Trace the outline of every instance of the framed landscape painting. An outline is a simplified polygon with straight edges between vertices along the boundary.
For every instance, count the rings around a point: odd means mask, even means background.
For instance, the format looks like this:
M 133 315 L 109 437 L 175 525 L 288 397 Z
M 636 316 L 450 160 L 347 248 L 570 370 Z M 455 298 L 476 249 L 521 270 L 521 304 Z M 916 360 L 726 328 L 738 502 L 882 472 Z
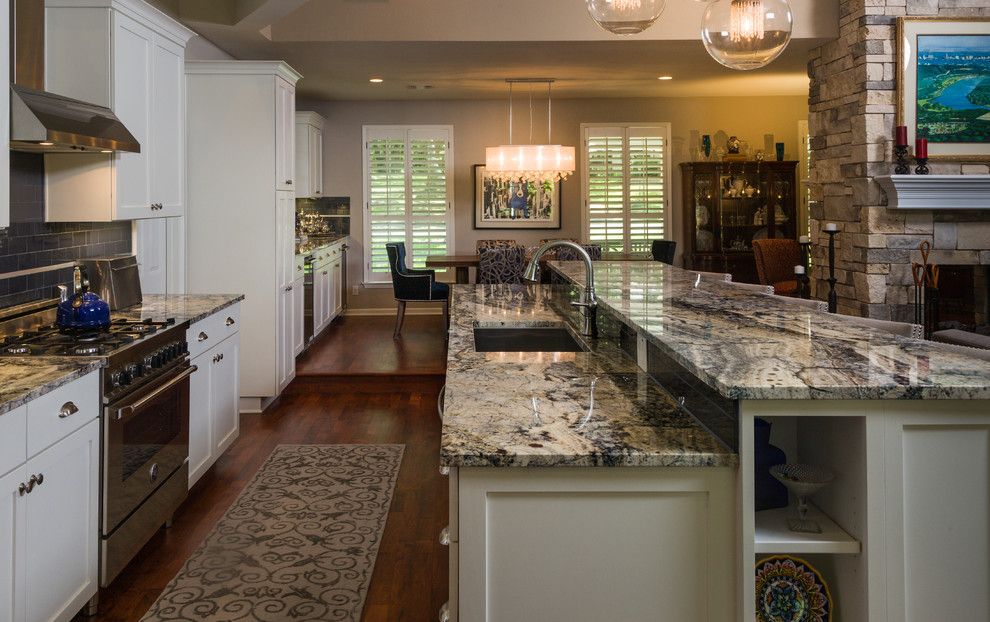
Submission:
M 479 164 L 474 166 L 475 183 L 474 229 L 561 229 L 561 197 L 560 184 L 551 182 L 538 183 L 534 182 L 500 182 L 487 175 L 484 165 Z
M 913 145 L 916 138 L 928 138 L 930 160 L 990 161 L 990 18 L 946 18 L 902 17 L 898 21 L 898 124 L 908 126 L 909 144 Z

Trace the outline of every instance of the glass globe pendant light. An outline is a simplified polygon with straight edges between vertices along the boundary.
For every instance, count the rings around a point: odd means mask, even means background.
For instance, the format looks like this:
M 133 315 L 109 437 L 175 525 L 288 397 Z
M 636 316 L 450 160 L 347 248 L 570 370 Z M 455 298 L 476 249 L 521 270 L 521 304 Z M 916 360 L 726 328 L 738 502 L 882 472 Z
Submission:
M 702 26 L 702 39 L 707 51 L 716 61 L 729 68 L 740 70 L 751 70 L 764 67 L 779 56 L 787 46 L 791 38 L 793 18 L 788 0 L 715 0 L 708 5 L 704 14 Z
M 595 22 L 604 29 L 615 34 L 624 35 L 636 34 L 648 28 L 659 18 L 665 7 L 665 0 L 587 0 L 588 11 Z

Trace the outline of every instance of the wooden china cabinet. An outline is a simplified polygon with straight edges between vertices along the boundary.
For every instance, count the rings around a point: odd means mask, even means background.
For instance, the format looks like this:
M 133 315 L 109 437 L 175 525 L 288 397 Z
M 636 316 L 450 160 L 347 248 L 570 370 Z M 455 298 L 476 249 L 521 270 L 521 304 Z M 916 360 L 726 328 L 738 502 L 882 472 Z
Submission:
M 686 162 L 681 164 L 684 224 L 687 230 L 685 260 L 686 268 L 702 271 L 731 273 L 734 281 L 758 283 L 752 248 L 753 240 L 768 238 L 797 238 L 797 161 L 747 161 L 743 162 Z

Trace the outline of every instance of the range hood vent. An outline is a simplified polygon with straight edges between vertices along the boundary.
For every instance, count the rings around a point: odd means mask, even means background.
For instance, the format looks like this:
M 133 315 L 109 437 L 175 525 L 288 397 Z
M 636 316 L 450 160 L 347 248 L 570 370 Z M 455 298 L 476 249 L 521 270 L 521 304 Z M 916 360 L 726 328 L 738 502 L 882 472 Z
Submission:
M 11 111 L 10 150 L 40 152 L 100 152 L 119 151 L 140 152 L 140 144 L 109 108 L 43 91 L 44 85 L 44 0 L 14 0 L 14 34 L 12 38 L 13 82 L 10 87 Z

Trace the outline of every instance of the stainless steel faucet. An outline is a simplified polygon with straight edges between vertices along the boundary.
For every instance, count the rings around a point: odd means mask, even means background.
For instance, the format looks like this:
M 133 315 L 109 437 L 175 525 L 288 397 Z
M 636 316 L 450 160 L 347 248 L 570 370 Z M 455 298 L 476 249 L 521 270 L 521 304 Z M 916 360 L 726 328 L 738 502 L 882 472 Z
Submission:
M 566 240 L 559 240 L 546 243 L 537 250 L 523 273 L 523 278 L 528 281 L 539 282 L 540 268 L 539 261 L 542 256 L 551 249 L 557 247 L 566 247 L 574 249 L 585 264 L 586 274 L 586 283 L 580 302 L 571 302 L 573 306 L 581 308 L 583 317 L 583 323 L 582 334 L 586 336 L 597 337 L 597 299 L 595 290 L 593 266 L 591 257 L 583 247 L 573 242 Z

